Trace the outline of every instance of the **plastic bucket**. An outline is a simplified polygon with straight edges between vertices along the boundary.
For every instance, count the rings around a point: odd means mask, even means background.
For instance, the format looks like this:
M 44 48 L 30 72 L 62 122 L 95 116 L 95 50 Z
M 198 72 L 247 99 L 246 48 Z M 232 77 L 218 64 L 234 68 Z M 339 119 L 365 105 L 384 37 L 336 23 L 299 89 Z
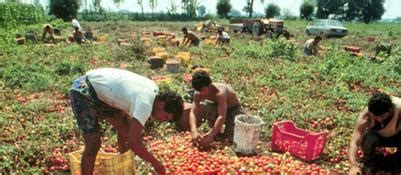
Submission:
M 166 61 L 167 68 L 168 72 L 172 73 L 176 73 L 180 72 L 180 62 L 178 60 L 172 59 L 170 59 Z
M 259 117 L 255 116 L 251 116 L 244 114 L 240 114 L 235 117 L 234 137 L 233 140 L 236 145 L 236 152 L 239 153 L 246 155 L 252 154 L 256 153 L 256 147 L 259 140 L 259 138 L 260 128 L 263 123 L 263 122 Z
M 160 57 L 156 56 L 152 56 L 150 57 L 149 57 L 148 61 L 150 65 L 150 68 L 153 69 L 163 68 L 164 62 L 164 60 Z

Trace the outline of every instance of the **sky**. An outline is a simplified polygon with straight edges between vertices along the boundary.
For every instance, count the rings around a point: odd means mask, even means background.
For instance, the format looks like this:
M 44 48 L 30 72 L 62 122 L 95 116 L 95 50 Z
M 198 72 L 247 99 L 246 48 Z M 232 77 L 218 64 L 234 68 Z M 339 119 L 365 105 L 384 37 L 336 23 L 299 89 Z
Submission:
M 264 13 L 264 9 L 268 3 L 275 3 L 281 8 L 281 12 L 285 11 L 289 11 L 292 15 L 299 16 L 299 8 L 303 0 L 264 0 L 264 3 L 261 3 L 261 0 L 255 0 L 254 11 L 261 13 Z M 114 5 L 113 0 L 102 0 L 101 2 L 102 7 L 109 11 L 127 10 L 131 12 L 140 12 L 140 7 L 137 3 L 137 0 L 124 0 L 124 2 L 118 6 Z M 392 18 L 401 17 L 401 10 L 398 9 L 401 7 L 401 0 L 385 0 L 385 4 L 384 7 L 386 11 L 382 17 L 382 19 L 387 19 Z M 157 13 L 162 11 L 166 12 L 172 1 L 178 6 L 181 0 L 157 0 L 158 4 L 155 10 Z M 216 14 L 216 6 L 217 0 L 198 0 L 200 4 L 206 6 L 207 13 Z M 232 8 L 241 11 L 241 12 L 247 1 L 245 0 L 231 0 Z M 143 0 L 144 4 L 144 12 L 151 12 L 151 9 L 148 4 L 149 0 Z M 46 4 L 47 0 L 40 0 L 41 4 Z M 29 3 L 34 0 L 23 0 L 21 1 Z M 87 0 L 89 2 L 93 0 Z M 0 0 L 1 2 L 5 0 Z
M 264 13 L 264 9 L 268 3 L 275 3 L 281 8 L 281 12 L 286 9 L 288 11 L 293 15 L 299 16 L 299 8 L 303 0 L 264 0 L 264 4 L 259 0 L 255 0 L 254 8 L 255 12 Z M 385 4 L 384 6 L 386 10 L 385 14 L 382 17 L 383 19 L 401 17 L 401 10 L 398 9 L 401 7 L 401 0 L 385 0 Z M 127 10 L 132 12 L 136 11 L 140 11 L 140 7 L 137 3 L 137 0 L 125 0 L 124 4 L 121 4 L 119 9 Z M 216 14 L 216 6 L 217 0 L 199 0 L 201 5 L 206 5 L 207 13 L 211 13 Z M 168 6 L 172 1 L 176 4 L 180 4 L 181 0 L 158 0 L 158 5 L 155 11 L 167 11 Z M 246 5 L 246 0 L 231 0 L 232 8 L 238 10 L 242 12 L 243 7 Z M 107 9 L 112 10 L 119 10 L 114 4 L 112 0 L 102 0 L 102 6 Z M 146 0 L 142 0 L 144 1 L 144 10 L 151 13 L 151 10 Z

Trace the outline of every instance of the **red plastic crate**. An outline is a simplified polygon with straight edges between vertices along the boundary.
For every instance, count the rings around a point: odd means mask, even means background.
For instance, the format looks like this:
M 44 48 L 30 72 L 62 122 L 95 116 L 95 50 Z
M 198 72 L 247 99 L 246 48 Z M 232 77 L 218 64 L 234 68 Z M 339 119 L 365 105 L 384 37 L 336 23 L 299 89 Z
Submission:
M 323 132 L 317 133 L 297 128 L 293 122 L 288 120 L 284 120 L 286 121 L 277 122 L 273 124 L 273 129 L 272 136 L 271 147 L 273 151 L 284 152 L 288 152 L 293 155 L 307 161 L 318 159 L 324 148 L 326 142 L 327 132 Z

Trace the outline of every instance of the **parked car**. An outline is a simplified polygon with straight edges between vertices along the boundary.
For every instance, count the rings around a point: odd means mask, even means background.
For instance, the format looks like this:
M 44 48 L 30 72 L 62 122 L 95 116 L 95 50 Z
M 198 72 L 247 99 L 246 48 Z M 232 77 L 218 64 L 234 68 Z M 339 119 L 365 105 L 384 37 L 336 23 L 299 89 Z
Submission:
M 306 33 L 309 35 L 320 35 L 322 34 L 328 36 L 342 37 L 347 35 L 348 33 L 348 29 L 344 27 L 342 23 L 335 20 L 324 19 L 320 20 L 316 20 L 318 21 L 313 25 L 308 25 L 306 28 Z

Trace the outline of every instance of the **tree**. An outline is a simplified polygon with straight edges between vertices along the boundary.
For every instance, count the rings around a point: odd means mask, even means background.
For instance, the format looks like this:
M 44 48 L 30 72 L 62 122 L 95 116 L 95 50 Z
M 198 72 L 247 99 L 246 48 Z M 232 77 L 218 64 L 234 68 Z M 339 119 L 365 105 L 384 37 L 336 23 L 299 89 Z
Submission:
M 309 20 L 313 17 L 312 16 L 314 10 L 314 6 L 311 4 L 307 2 L 305 2 L 301 5 L 300 10 L 300 18 L 303 19 Z
M 325 19 L 329 17 L 329 15 L 334 15 L 335 18 L 343 18 L 345 14 L 345 7 L 348 0 L 317 0 L 317 10 L 316 17 Z
M 117 6 L 115 7 L 120 8 L 121 4 L 124 3 L 124 0 L 113 0 L 113 3 Z
M 141 12 L 143 16 L 144 14 L 144 9 L 143 4 L 143 0 L 137 0 L 137 4 L 141 7 Z
M 94 11 L 99 12 L 100 9 L 101 11 L 101 7 L 100 3 L 101 5 L 101 0 L 94 0 L 93 3 Z M 77 0 L 73 0 L 75 1 Z
M 222 17 L 227 18 L 228 16 L 227 14 L 229 13 L 232 7 L 230 3 L 230 0 L 219 0 L 217 3 L 216 7 L 217 11 L 217 14 Z
M 276 16 L 279 16 L 280 14 L 280 10 L 281 10 L 279 6 L 275 4 L 271 3 L 270 4 L 269 3 L 265 9 L 265 14 L 267 18 L 272 18 Z
M 244 12 L 248 13 L 248 17 L 251 18 L 253 13 L 253 8 L 254 0 L 247 0 L 247 4 L 246 5 L 243 9 Z
M 371 0 L 348 0 L 348 1 L 345 8 L 345 17 L 344 19 L 348 21 L 351 21 L 355 19 L 361 19 L 363 15 L 362 13 L 365 7 L 369 2 Z
M 199 4 L 198 0 L 181 0 L 183 9 L 186 13 L 188 15 L 191 17 L 195 17 L 196 15 L 196 9 L 198 8 Z
M 371 0 L 364 9 L 362 15 L 363 13 L 363 20 L 365 23 L 369 23 L 372 21 L 376 20 L 380 20 L 385 11 L 384 6 L 383 8 L 384 0 Z
M 79 7 L 79 5 L 78 0 L 50 0 L 49 7 L 49 14 L 52 14 L 58 18 L 61 18 L 66 21 L 69 17 L 70 16 L 76 17 Z
M 87 0 L 83 0 L 84 6 L 84 13 L 88 13 L 88 4 Z
M 168 8 L 168 12 L 166 12 L 170 15 L 175 15 L 177 13 L 178 5 L 174 3 L 174 0 L 170 0 L 170 7 Z
M 247 0 L 247 4 L 246 5 L 243 9 L 244 12 L 248 13 L 248 17 L 251 18 L 254 12 L 253 10 L 254 0 Z M 264 0 L 260 0 L 260 1 L 263 5 L 264 1 Z
M 198 14 L 200 17 L 204 17 L 206 14 L 206 6 L 202 5 L 200 5 L 197 10 L 198 10 Z
M 154 12 L 157 5 L 157 0 L 149 0 L 149 6 L 152 10 L 152 17 L 154 17 Z

